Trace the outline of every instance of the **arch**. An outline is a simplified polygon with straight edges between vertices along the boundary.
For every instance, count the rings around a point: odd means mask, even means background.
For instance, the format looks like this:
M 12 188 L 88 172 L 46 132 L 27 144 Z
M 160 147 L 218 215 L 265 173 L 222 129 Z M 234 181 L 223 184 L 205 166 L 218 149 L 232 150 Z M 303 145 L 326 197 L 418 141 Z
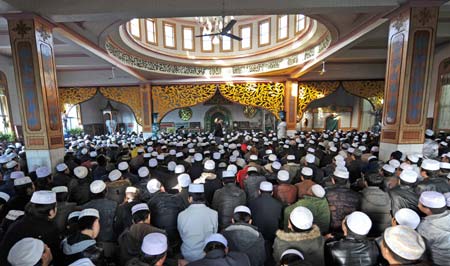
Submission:
M 298 103 L 297 116 L 301 119 L 309 104 L 316 100 L 323 98 L 331 94 L 337 90 L 340 84 L 340 81 L 324 81 L 322 82 L 302 82 L 298 84 L 299 91 L 298 96 Z
M 232 125 L 232 119 L 231 112 L 226 108 L 222 106 L 213 106 L 205 113 L 204 122 L 204 129 L 205 131 L 209 131 L 213 130 L 213 122 L 215 118 L 224 118 L 224 124 L 229 126 Z
M 84 102 L 92 98 L 96 95 L 97 91 L 97 87 L 73 87 L 69 88 L 59 88 L 58 90 L 60 109 L 63 112 L 68 110 L 63 109 L 65 104 L 70 104 L 71 106 L 72 107 L 76 105 Z
M 5 106 L 7 110 L 4 110 L 7 112 L 9 121 L 5 121 L 8 123 L 8 126 L 7 126 L 12 133 L 13 129 L 13 125 L 14 125 L 12 114 L 11 111 L 11 106 L 9 96 L 9 91 L 7 79 L 6 75 L 4 72 L 0 71 L 0 87 L 4 88 L 2 89 L 4 90 L 0 92 L 1 93 L 6 97 L 6 106 Z

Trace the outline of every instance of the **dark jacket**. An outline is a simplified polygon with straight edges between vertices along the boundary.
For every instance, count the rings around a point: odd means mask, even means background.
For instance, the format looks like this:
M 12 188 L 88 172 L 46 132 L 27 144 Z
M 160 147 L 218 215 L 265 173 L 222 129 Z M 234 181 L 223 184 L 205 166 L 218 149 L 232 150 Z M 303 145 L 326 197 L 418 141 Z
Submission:
M 157 232 L 165 234 L 165 231 L 152 226 L 152 225 L 141 223 L 137 224 L 133 224 L 129 229 L 127 229 L 119 236 L 118 240 L 120 251 L 120 265 L 126 265 L 127 262 L 134 257 L 138 257 L 141 252 L 141 247 L 144 237 L 148 234 Z
M 76 203 L 71 202 L 67 202 L 63 201 L 65 202 L 58 202 L 57 205 L 57 211 L 56 215 L 54 219 L 54 222 L 60 233 L 61 234 L 66 230 L 66 226 L 67 218 L 70 213 L 76 209 Z
M 345 185 L 337 185 L 327 188 L 326 193 L 326 197 L 329 204 L 331 215 L 330 231 L 341 231 L 341 224 L 346 215 L 348 215 L 354 211 L 359 210 L 360 206 L 360 196 L 358 193 L 351 190 Z
M 67 201 L 74 202 L 79 206 L 84 204 L 89 201 L 90 197 L 90 180 L 86 179 L 84 180 L 77 180 L 77 186 L 73 188 L 71 192 L 70 191 L 69 200 Z
M 212 202 L 212 208 L 218 212 L 219 226 L 220 229 L 226 228 L 227 226 L 231 224 L 231 220 L 234 212 L 234 208 L 240 205 L 246 205 L 246 196 L 245 192 L 240 189 L 235 183 L 228 183 L 222 188 L 217 190 L 214 195 Z
M 131 186 L 131 182 L 127 179 L 122 179 L 124 180 L 118 180 L 113 182 L 107 183 L 107 191 L 106 198 L 110 200 L 114 201 L 118 204 L 122 204 L 124 202 L 126 187 Z
M 250 264 L 253 266 L 263 266 L 266 259 L 265 244 L 264 239 L 262 235 L 257 229 L 257 228 L 251 225 L 243 223 L 237 223 L 229 226 L 225 229 L 222 233 L 228 242 L 228 247 L 230 251 L 236 251 L 244 253 L 248 256 L 250 260 Z
M 373 265 L 377 265 L 379 259 L 380 253 L 376 244 L 374 241 L 367 240 L 366 238 L 358 239 L 347 237 L 339 241 L 336 241 L 328 243 L 325 250 L 326 261 L 327 265 L 332 266 L 349 265 L 347 266 L 360 265 L 369 266 Z
M 280 184 L 276 186 L 274 186 L 274 191 L 273 189 L 274 195 L 274 197 L 280 201 L 283 205 L 290 205 L 296 201 L 297 199 L 297 195 L 298 193 L 297 188 L 295 185 L 287 184 Z
M 251 266 L 248 256 L 246 254 L 239 252 L 235 252 L 231 251 L 225 254 L 224 250 L 216 249 L 207 253 L 204 258 L 187 264 L 187 266 Z
M 67 174 L 63 173 L 56 173 L 52 178 L 52 184 L 54 187 L 59 186 L 67 186 L 70 192 L 77 184 L 76 179 Z
M 90 201 L 82 206 L 81 205 L 82 209 L 91 208 L 98 209 L 100 216 L 99 223 L 100 221 L 100 231 L 96 241 L 103 242 L 113 242 L 116 240 L 116 236 L 113 230 L 113 224 L 116 212 L 117 207 L 117 203 L 108 199 L 102 198 L 100 199 L 95 199 Z
M 350 183 L 352 183 L 356 181 L 357 179 L 361 178 L 361 172 L 365 165 L 365 164 L 361 159 L 358 159 L 351 161 L 349 165 L 348 166 L 349 175 Z
M 247 201 L 249 202 L 252 200 L 257 198 L 259 194 L 259 187 L 261 182 L 266 181 L 266 177 L 261 174 L 251 174 L 243 181 L 244 185 L 244 188 L 247 195 Z
M 132 201 L 130 202 L 126 202 L 121 204 L 117 207 L 116 216 L 114 222 L 114 230 L 118 236 L 119 235 L 124 231 L 124 229 L 129 227 L 133 224 L 132 219 L 131 211 L 132 207 L 140 202 L 136 201 Z
M 391 201 L 388 193 L 384 192 L 380 188 L 371 186 L 366 188 L 361 192 L 362 196 L 361 203 L 361 211 L 367 214 L 370 218 L 372 222 L 372 227 L 370 231 L 369 236 L 373 236 L 375 237 L 379 236 L 383 233 L 385 229 L 391 225 L 391 216 L 390 212 L 391 208 Z
M 66 238 L 61 243 L 64 255 L 65 255 L 65 261 L 64 265 L 68 265 L 79 259 L 84 258 L 88 258 L 97 266 L 107 265 L 104 258 L 103 249 L 98 247 L 96 241 L 88 236 L 78 232 Z
M 409 208 L 413 210 L 418 213 L 420 213 L 418 207 L 418 197 L 416 193 L 414 191 L 412 187 L 405 185 L 399 185 L 392 189 L 388 191 L 391 201 L 391 211 L 395 214 L 399 209 L 404 208 Z
M 281 227 L 283 206 L 280 202 L 269 195 L 260 195 L 259 197 L 249 202 L 249 207 L 252 213 L 253 224 L 257 227 L 264 237 L 265 240 L 274 241 L 276 231 Z
M 442 193 L 442 194 L 446 193 L 450 191 L 450 186 L 447 181 L 447 177 L 446 179 L 439 177 L 436 177 L 432 178 L 427 178 L 417 184 L 415 188 L 415 192 L 419 197 L 423 191 L 436 191 Z
M 282 253 L 287 249 L 294 248 L 300 250 L 303 254 L 306 261 L 311 262 L 318 266 L 324 265 L 324 245 L 325 241 L 320 232 L 319 228 L 315 225 L 313 225 L 312 230 L 305 232 L 286 232 L 282 230 L 277 230 L 276 236 L 273 247 L 273 256 L 275 261 L 279 261 Z
M 107 178 L 108 172 L 106 168 L 106 166 L 102 166 L 98 165 L 92 172 L 92 176 L 94 180 L 101 180 L 105 181 Z

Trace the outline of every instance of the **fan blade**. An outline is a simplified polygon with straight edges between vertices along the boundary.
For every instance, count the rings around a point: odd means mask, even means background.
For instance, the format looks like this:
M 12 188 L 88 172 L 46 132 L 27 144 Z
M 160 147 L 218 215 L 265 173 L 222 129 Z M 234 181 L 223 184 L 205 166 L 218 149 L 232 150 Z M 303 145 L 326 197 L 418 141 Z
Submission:
M 199 37 L 212 36 L 221 35 L 221 33 L 213 33 L 211 34 L 197 35 L 194 37 Z
M 238 36 L 228 33 L 227 34 L 223 34 L 223 36 L 226 36 L 239 41 L 242 41 L 242 38 Z
M 236 23 L 237 21 L 233 19 L 234 20 L 232 20 L 223 28 L 221 33 L 228 33 Z

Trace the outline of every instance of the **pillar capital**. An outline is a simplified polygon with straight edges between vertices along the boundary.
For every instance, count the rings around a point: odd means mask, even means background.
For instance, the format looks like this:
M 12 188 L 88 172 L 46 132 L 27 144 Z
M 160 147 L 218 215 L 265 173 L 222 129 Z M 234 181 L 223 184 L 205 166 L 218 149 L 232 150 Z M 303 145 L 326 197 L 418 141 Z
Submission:
M 297 105 L 298 99 L 298 81 L 293 79 L 288 79 L 285 83 L 284 111 L 286 112 L 286 121 L 288 134 L 290 135 L 293 133 L 295 133 L 297 121 L 297 109 L 298 109 Z

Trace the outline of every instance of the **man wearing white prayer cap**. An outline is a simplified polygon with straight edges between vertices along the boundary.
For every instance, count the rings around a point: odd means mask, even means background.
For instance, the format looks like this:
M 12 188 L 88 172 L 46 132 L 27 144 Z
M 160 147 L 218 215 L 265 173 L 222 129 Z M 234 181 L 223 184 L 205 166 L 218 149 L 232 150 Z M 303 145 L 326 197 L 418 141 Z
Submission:
M 201 259 L 204 256 L 203 251 L 203 243 L 208 236 L 217 232 L 218 228 L 218 213 L 205 205 L 205 190 L 203 184 L 190 184 L 188 189 L 190 206 L 178 214 L 177 225 L 180 236 L 183 242 L 181 246 L 181 252 L 185 259 L 190 262 Z
M 126 265 L 149 265 L 162 266 L 166 260 L 168 244 L 167 246 L 167 238 L 164 234 L 159 232 L 158 232 L 148 234 L 143 238 L 141 247 L 140 252 L 141 256 L 132 258 L 132 260 Z
M 291 177 L 289 176 L 289 172 L 286 170 L 280 170 L 277 174 L 277 179 L 278 185 L 274 187 L 274 197 L 279 200 L 280 200 L 281 203 L 285 205 L 289 205 L 295 202 L 297 198 L 297 187 L 291 184 Z
M 107 191 L 106 198 L 114 201 L 118 204 L 120 204 L 124 202 L 125 196 L 125 191 L 127 187 L 132 186 L 133 182 L 125 176 L 124 172 L 128 172 L 128 163 L 126 166 L 126 170 L 121 171 L 117 169 L 113 170 L 108 174 L 108 178 L 111 182 L 107 182 Z M 133 175 L 135 179 L 139 179 L 138 177 Z M 125 169 L 124 166 L 120 169 Z
M 416 184 L 415 192 L 419 195 L 424 191 L 437 191 L 443 193 L 450 192 L 450 187 L 446 179 L 439 176 L 440 171 L 441 167 L 441 164 L 446 164 L 438 161 L 429 159 L 422 160 L 422 163 L 420 169 L 420 174 L 423 180 Z
M 425 238 L 427 245 L 427 250 L 431 255 L 431 259 L 435 265 L 447 265 L 450 260 L 450 255 L 448 251 L 450 247 L 450 212 L 447 211 L 447 204 L 445 196 L 439 192 L 431 191 L 425 191 L 420 195 L 418 207 L 421 212 L 426 215 L 416 230 Z
M 330 254 L 328 258 L 330 265 L 375 265 L 378 263 L 379 251 L 375 241 L 367 239 L 367 235 L 371 228 L 372 222 L 368 216 L 363 212 L 355 211 L 345 217 L 344 221 L 342 223 L 342 229 L 345 237 L 339 241 L 335 241 L 331 242 L 326 245 L 326 254 Z
M 434 132 L 430 129 L 427 129 L 425 132 L 425 140 L 423 146 L 423 152 L 422 152 L 425 158 L 428 158 L 433 159 L 438 157 L 439 148 L 439 144 L 433 140 L 434 136 Z
M 20 266 L 37 265 L 39 261 L 41 263 L 38 265 L 47 266 L 51 265 L 53 258 L 52 254 L 48 246 L 43 243 L 45 242 L 35 238 L 27 237 L 17 242 L 11 249 L 8 255 L 8 262 L 13 266 Z
M 407 226 L 414 230 L 417 228 L 421 220 L 419 215 L 414 211 L 410 209 L 406 208 L 402 208 L 395 213 L 393 218 L 392 221 L 392 226 L 398 225 L 402 225 Z
M 380 247 L 381 253 L 384 259 L 391 265 L 421 265 L 420 260 L 425 252 L 425 242 L 423 238 L 415 231 L 411 228 L 407 226 L 401 225 L 386 228 L 381 240 Z
M 69 265 L 70 266 L 95 266 L 95 264 L 88 258 L 82 258 L 80 259 L 79 259 Z

